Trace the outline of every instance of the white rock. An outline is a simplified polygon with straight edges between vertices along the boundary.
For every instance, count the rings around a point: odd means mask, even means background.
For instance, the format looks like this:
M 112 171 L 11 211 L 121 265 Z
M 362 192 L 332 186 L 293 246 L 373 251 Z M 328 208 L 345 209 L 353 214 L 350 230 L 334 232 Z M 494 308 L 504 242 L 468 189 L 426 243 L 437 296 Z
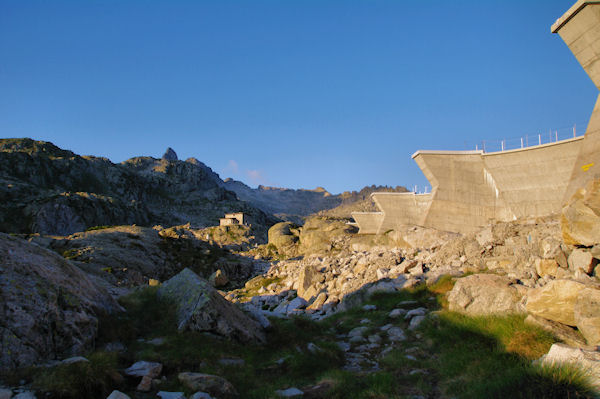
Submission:
M 135 376 L 139 377 L 148 376 L 151 378 L 155 378 L 159 376 L 162 370 L 162 364 L 154 362 L 138 361 L 124 371 L 126 375 L 131 376 Z
M 372 311 L 377 309 L 376 305 L 371 305 L 367 304 L 362 307 L 363 310 L 368 311 Z
M 548 353 L 540 358 L 542 364 L 558 365 L 561 364 L 572 364 L 588 372 L 591 380 L 590 382 L 597 387 L 600 387 L 600 352 L 596 351 L 590 351 L 580 348 L 576 348 L 560 343 L 554 343 L 551 347 Z
M 350 337 L 355 337 L 357 336 L 362 337 L 364 334 L 368 329 L 367 327 L 357 327 L 353 329 L 348 333 L 349 338 Z
M 408 310 L 404 309 L 393 309 L 388 315 L 388 317 L 393 318 L 398 318 L 406 314 Z
M 304 392 L 294 387 L 293 387 L 283 390 L 277 390 L 275 393 L 277 396 L 287 398 L 293 398 L 300 397 L 304 395 Z
M 416 316 L 421 316 L 426 314 L 426 308 L 420 307 L 419 308 L 413 309 L 407 312 L 405 316 L 405 320 L 411 319 L 412 318 Z
M 412 318 L 408 327 L 409 330 L 414 330 L 421 324 L 424 319 L 425 321 L 425 316 L 423 315 L 419 315 Z
M 82 362 L 85 363 L 89 363 L 89 361 L 87 358 L 80 356 L 75 356 L 77 357 L 72 357 L 65 359 L 60 362 L 63 364 L 70 364 Z
M 406 340 L 406 336 L 402 328 L 398 327 L 393 327 L 387 330 L 387 332 L 388 336 L 391 341 L 402 341 Z

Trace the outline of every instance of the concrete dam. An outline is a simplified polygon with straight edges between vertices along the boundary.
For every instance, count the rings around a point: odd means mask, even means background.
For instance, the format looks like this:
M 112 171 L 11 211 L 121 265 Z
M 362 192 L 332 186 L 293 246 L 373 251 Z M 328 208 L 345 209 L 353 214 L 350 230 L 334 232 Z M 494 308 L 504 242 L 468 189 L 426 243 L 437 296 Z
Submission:
M 469 233 L 496 221 L 509 221 L 524 217 L 544 216 L 559 212 L 566 201 L 581 187 L 594 178 L 600 178 L 600 95 L 591 116 L 584 136 L 534 146 L 499 152 L 469 151 L 417 151 L 412 156 L 431 185 L 432 191 L 426 194 L 376 192 L 371 195 L 380 212 L 352 212 L 361 234 L 382 234 L 391 230 L 401 230 L 415 225 L 453 232 Z M 552 26 L 551 31 L 559 34 L 596 86 L 600 91 L 600 0 L 579 0 Z

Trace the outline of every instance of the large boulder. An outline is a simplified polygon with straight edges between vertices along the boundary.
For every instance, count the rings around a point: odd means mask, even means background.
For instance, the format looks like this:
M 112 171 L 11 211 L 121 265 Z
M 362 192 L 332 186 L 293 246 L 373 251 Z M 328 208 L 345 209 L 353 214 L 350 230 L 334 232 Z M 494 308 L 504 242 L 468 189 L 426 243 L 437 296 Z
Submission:
M 563 239 L 566 244 L 575 245 L 591 246 L 600 243 L 600 179 L 596 179 L 589 182 L 586 187 L 578 190 L 571 198 L 567 204 L 563 207 L 561 219 L 561 224 Z
M 204 331 L 213 333 L 230 338 L 245 342 L 252 341 L 265 342 L 265 335 L 261 326 L 255 321 L 246 316 L 242 311 L 222 297 L 212 286 L 209 282 L 201 278 L 193 272 L 186 268 L 178 274 L 162 284 L 158 291 L 159 297 L 175 302 L 177 308 L 178 330 Z
M 600 345 L 600 290 L 592 288 L 585 288 L 580 290 L 577 296 L 574 308 L 574 317 L 577 327 L 590 345 Z
M 517 285 L 514 280 L 504 276 L 489 274 L 477 274 L 458 279 L 448 296 L 449 310 L 475 315 L 501 314 L 512 313 L 522 313 L 524 310 L 521 304 L 525 291 L 525 287 Z
M 288 251 L 295 245 L 298 240 L 298 234 L 295 228 L 293 223 L 289 222 L 281 222 L 272 226 L 268 231 L 268 243 L 274 245 L 279 251 L 283 252 Z
M 93 348 L 98 326 L 98 316 L 121 309 L 114 299 L 103 289 L 96 285 L 88 275 L 56 253 L 19 238 L 0 233 L 0 314 L 0 369 L 10 369 L 31 365 L 51 359 L 58 359 L 74 356 Z
M 581 369 L 585 373 L 587 374 L 590 383 L 597 388 L 600 388 L 600 352 L 587 350 L 580 348 L 571 347 L 567 345 L 559 343 L 555 343 L 551 347 L 548 353 L 543 356 L 539 361 L 543 364 L 551 366 L 559 366 L 568 364 Z
M 527 298 L 526 309 L 531 314 L 572 326 L 577 326 L 574 313 L 574 308 L 577 297 L 580 291 L 586 288 L 585 284 L 570 280 L 552 280 L 547 285 L 531 290 Z
M 192 391 L 201 391 L 206 392 L 219 398 L 233 398 L 238 396 L 238 393 L 233 385 L 225 379 L 219 376 L 201 373 L 187 372 L 178 373 L 178 379 L 184 386 Z

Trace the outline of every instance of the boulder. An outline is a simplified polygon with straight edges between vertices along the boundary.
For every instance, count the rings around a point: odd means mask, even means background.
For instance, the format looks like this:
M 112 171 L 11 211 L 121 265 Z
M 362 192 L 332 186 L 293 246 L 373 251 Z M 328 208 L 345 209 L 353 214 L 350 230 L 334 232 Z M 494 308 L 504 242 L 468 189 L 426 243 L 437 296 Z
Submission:
M 581 369 L 588 374 L 591 383 L 596 387 L 600 387 L 600 352 L 596 351 L 591 351 L 580 348 L 576 348 L 560 343 L 554 343 L 551 347 L 548 353 L 540 358 L 540 362 L 547 365 L 558 366 L 564 364 L 570 364 Z
M 450 310 L 475 315 L 501 314 L 512 313 L 521 313 L 523 310 L 521 303 L 523 296 L 524 287 L 516 285 L 514 280 L 504 276 L 489 274 L 475 274 L 457 280 L 455 285 L 448 295 L 448 299 Z
M 230 398 L 237 397 L 238 395 L 237 391 L 231 383 L 225 379 L 219 376 L 201 373 L 183 372 L 178 374 L 179 381 L 187 388 L 193 391 L 203 391 L 219 398 Z
M 585 288 L 580 290 L 577 296 L 574 308 L 574 317 L 577 327 L 590 345 L 600 345 L 600 290 L 592 288 Z
M 537 274 L 542 277 L 549 276 L 556 277 L 558 269 L 558 265 L 555 259 L 539 259 L 539 258 L 535 260 L 535 266 Z
M 281 222 L 272 226 L 268 231 L 268 243 L 273 245 L 280 251 L 284 252 L 294 246 L 298 239 L 298 235 L 294 233 L 293 229 L 294 224 L 290 222 Z
M 561 217 L 561 226 L 564 243 L 571 245 L 576 245 L 591 246 L 600 243 L 600 179 L 596 179 L 589 182 L 586 187 L 578 190 L 571 198 L 567 204 L 563 207 Z
M 574 312 L 574 308 L 579 292 L 586 287 L 584 284 L 570 280 L 553 280 L 546 285 L 532 290 L 529 292 L 526 305 L 527 312 L 543 318 L 555 321 L 572 326 L 576 326 Z
M 234 305 L 225 300 L 208 282 L 187 268 L 161 285 L 157 293 L 160 297 L 174 302 L 177 308 L 178 330 L 204 331 L 211 332 L 219 335 L 245 342 L 252 341 L 265 342 L 265 335 L 261 326 L 255 321 L 247 316 Z
M 591 252 L 579 248 L 575 248 L 571 253 L 568 258 L 568 264 L 570 269 L 574 272 L 580 270 L 587 274 L 591 275 L 594 269 L 598 262 L 598 260 L 592 256 Z
M 102 288 L 97 285 L 88 275 L 56 253 L 19 238 L 0 233 L 0 304 L 0 370 L 11 369 L 28 366 L 51 359 L 60 359 L 78 355 L 93 348 L 98 326 L 98 316 L 122 309 L 114 299 Z
M 157 378 L 161 374 L 163 365 L 161 363 L 144 361 L 138 361 L 128 368 L 124 370 L 125 374 L 129 376 L 136 377 L 142 377 L 147 376 L 151 378 Z
M 524 322 L 535 325 L 549 332 L 568 345 L 580 347 L 586 345 L 586 342 L 582 335 L 573 328 L 557 322 L 549 320 L 530 314 L 526 318 Z
M 215 287 L 222 287 L 226 285 L 229 281 L 226 274 L 220 269 L 217 269 L 209 278 L 209 282 Z

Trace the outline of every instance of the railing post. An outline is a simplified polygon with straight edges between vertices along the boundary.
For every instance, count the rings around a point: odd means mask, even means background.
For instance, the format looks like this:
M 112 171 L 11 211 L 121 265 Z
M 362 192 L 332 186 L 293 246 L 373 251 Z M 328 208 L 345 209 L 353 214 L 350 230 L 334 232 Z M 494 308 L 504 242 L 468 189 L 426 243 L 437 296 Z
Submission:
M 538 140 L 540 146 L 541 144 L 541 134 L 538 134 Z
M 576 137 L 576 124 L 574 124 L 573 129 L 573 137 Z
M 521 137 L 521 148 L 524 148 L 523 141 L 523 137 Z
M 555 141 L 557 142 L 558 141 L 558 137 L 557 130 L 555 130 Z
M 505 143 L 505 142 L 503 139 L 501 142 L 501 151 L 504 151 Z

